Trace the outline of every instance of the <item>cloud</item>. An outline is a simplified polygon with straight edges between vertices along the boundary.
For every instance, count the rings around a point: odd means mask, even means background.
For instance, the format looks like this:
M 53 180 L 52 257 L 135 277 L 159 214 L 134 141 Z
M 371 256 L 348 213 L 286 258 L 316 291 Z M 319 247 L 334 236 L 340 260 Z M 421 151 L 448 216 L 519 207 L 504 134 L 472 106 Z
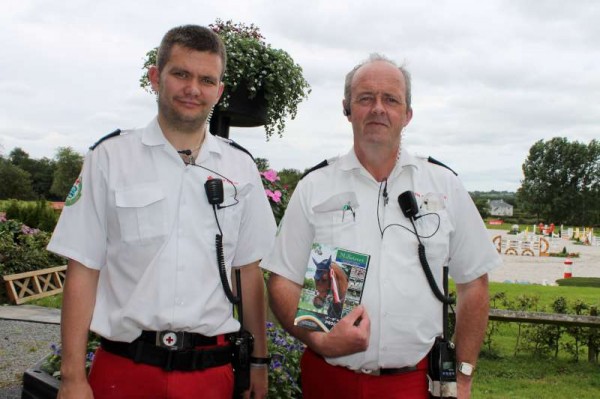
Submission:
M 163 34 L 173 26 L 189 23 L 209 24 L 217 18 L 257 24 L 269 43 L 288 52 L 302 68 L 314 91 L 301 105 L 296 119 L 288 121 L 285 136 L 265 142 L 263 129 L 231 129 L 231 136 L 258 156 L 269 159 L 273 167 L 304 169 L 332 156 L 345 153 L 352 145 L 351 127 L 341 113 L 344 75 L 371 52 L 380 52 L 401 63 L 405 62 L 413 77 L 413 106 L 416 113 L 404 136 L 406 147 L 438 158 L 457 170 L 468 189 L 518 189 L 522 164 L 535 141 L 559 136 L 586 142 L 598 137 L 600 105 L 600 48 L 596 45 L 600 32 L 600 3 L 590 0 L 568 3 L 550 0 L 530 1 L 503 0 L 479 1 L 405 1 L 311 0 L 279 2 L 260 0 L 206 2 L 184 1 L 167 4 L 157 0 L 138 2 L 75 0 L 52 2 L 41 0 L 23 0 L 0 5 L 0 36 L 3 46 L 0 80 L 0 141 L 5 153 L 19 145 L 32 156 L 53 156 L 57 146 L 70 145 L 83 153 L 95 140 L 116 128 L 143 126 L 156 114 L 155 99 L 140 88 L 138 82 L 145 53 L 158 44 Z

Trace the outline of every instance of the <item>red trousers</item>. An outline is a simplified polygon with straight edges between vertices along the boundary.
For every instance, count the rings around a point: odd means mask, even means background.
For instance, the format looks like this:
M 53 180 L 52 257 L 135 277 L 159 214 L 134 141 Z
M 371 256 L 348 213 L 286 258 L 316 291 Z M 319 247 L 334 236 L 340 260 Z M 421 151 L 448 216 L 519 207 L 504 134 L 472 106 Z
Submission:
M 160 368 L 140 363 L 136 363 L 129 359 L 108 352 L 98 347 L 89 376 L 89 381 L 96 399 L 231 399 L 233 395 L 234 378 L 231 364 L 198 371 L 173 371 L 167 372 Z
M 354 399 L 366 399 L 370 398 L 385 399 L 428 399 L 427 375 L 427 362 L 426 358 L 418 364 L 418 370 L 404 374 L 380 376 L 373 376 L 362 373 L 358 373 L 343 367 L 329 365 L 323 358 L 307 348 L 301 360 L 301 380 L 304 399 L 331 399 L 335 398 Z

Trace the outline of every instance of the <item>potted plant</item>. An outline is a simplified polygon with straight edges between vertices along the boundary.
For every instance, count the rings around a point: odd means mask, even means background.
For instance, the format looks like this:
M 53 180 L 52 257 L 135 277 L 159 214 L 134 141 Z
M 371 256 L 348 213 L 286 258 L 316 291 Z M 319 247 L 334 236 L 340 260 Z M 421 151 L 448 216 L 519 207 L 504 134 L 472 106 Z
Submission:
M 302 68 L 283 50 L 274 48 L 267 44 L 258 27 L 250 25 L 217 19 L 215 23 L 208 26 L 223 39 L 227 52 L 227 65 L 223 80 L 226 86 L 222 98 L 215 108 L 215 113 L 212 118 L 223 115 L 230 119 L 224 123 L 234 126 L 259 126 L 264 124 L 267 140 L 275 133 L 282 137 L 287 117 L 296 118 L 298 104 L 310 94 L 310 86 L 303 76 Z M 260 118 L 260 109 L 245 113 L 230 109 L 232 105 L 239 105 L 237 98 L 240 94 L 243 102 L 258 99 L 259 106 L 264 98 L 264 117 Z M 157 47 L 147 53 L 143 67 L 145 71 L 151 66 L 155 64 Z M 146 72 L 140 79 L 141 87 L 152 93 L 151 86 Z

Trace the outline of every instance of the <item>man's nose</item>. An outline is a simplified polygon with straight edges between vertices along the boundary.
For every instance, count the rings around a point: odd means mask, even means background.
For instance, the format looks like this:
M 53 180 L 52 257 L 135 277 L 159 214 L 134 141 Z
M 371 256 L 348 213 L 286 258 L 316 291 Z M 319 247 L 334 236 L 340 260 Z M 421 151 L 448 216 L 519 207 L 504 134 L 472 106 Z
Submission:
M 201 91 L 201 86 L 199 83 L 192 80 L 186 86 L 184 91 L 186 95 L 195 96 L 197 96 L 201 94 L 202 90 Z
M 385 108 L 383 100 L 384 99 L 380 97 L 376 97 L 374 100 L 372 108 L 372 110 L 371 110 L 373 113 L 380 114 L 385 112 Z

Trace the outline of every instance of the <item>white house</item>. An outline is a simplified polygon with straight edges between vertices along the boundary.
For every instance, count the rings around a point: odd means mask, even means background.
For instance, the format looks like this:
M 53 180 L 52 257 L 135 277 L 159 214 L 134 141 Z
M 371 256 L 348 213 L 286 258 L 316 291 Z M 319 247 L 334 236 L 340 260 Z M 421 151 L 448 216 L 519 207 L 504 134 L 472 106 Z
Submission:
M 507 203 L 503 200 L 489 200 L 490 214 L 494 216 L 513 216 L 513 206 Z

